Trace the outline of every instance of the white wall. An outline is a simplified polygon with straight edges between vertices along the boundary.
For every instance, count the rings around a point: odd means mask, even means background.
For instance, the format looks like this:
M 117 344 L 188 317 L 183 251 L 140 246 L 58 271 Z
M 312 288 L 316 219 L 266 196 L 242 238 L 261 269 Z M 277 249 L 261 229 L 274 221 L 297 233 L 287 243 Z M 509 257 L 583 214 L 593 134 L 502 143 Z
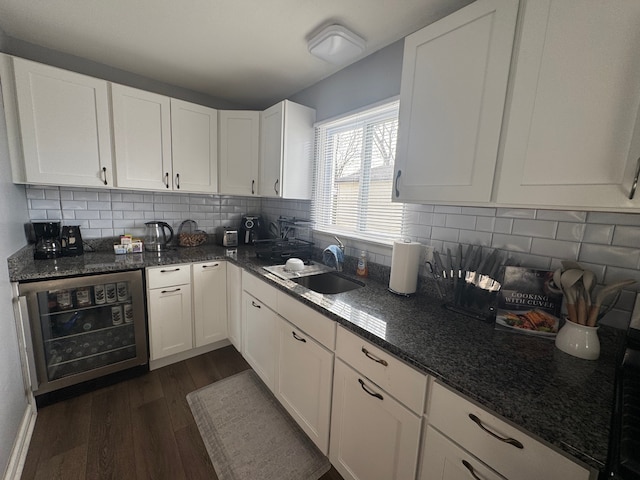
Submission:
M 0 94 L 0 264 L 0 344 L 0 473 L 5 471 L 21 421 L 27 407 L 27 399 L 24 389 L 18 350 L 17 336 L 11 300 L 11 291 L 6 264 L 6 258 L 25 245 L 25 240 L 23 224 L 28 220 L 24 187 L 11 183 L 10 167 L 5 119 Z

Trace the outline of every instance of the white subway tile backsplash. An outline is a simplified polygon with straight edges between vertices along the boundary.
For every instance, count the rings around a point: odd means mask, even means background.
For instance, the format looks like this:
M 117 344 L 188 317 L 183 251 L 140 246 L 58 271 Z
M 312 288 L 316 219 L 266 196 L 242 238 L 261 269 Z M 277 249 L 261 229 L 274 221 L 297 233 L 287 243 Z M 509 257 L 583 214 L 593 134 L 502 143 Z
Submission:
M 591 244 L 582 243 L 578 260 L 588 262 L 618 267 L 637 268 L 640 257 L 640 249 Z
M 62 214 L 61 210 L 57 209 L 59 210 L 47 210 L 46 213 L 46 218 L 49 220 L 62 220 Z
M 603 212 L 589 212 L 587 216 L 587 223 L 597 223 L 613 225 L 621 225 L 640 226 L 640 215 L 638 214 L 615 213 Z
M 583 239 L 583 241 L 587 243 L 606 244 L 610 244 L 613 238 L 614 226 L 612 225 L 590 224 L 586 224 Z
M 496 217 L 519 218 L 523 218 L 534 219 L 535 217 L 536 211 L 532 209 L 524 209 L 502 208 L 497 208 Z
M 75 217 L 76 219 L 85 220 L 96 219 L 96 220 L 101 218 L 100 211 L 88 210 L 76 210 L 75 213 Z
M 30 208 L 36 210 L 47 210 L 60 209 L 60 201 L 56 200 L 45 200 L 32 199 L 30 202 Z
M 557 227 L 557 222 L 551 221 L 519 219 L 515 219 L 512 228 L 512 233 L 515 235 L 519 235 L 535 237 L 551 238 L 555 238 Z
M 85 210 L 89 207 L 86 201 L 76 200 L 67 200 L 63 201 L 60 201 L 62 202 L 57 204 L 60 209 L 60 203 L 63 209 L 72 210 L 70 209 L 77 210 Z
M 75 200 L 88 201 L 92 201 L 97 202 L 98 200 L 98 193 L 100 192 L 94 191 L 75 191 L 74 189 L 73 194 L 73 199 Z
M 528 237 L 511 235 L 498 234 L 494 234 L 491 247 L 516 252 L 520 252 L 529 253 L 531 247 L 532 239 Z
M 538 238 L 532 238 L 531 253 L 537 255 L 552 257 L 558 257 L 573 260 L 577 259 L 580 245 L 578 242 L 572 242 L 557 240 Z
M 508 234 L 512 233 L 513 224 L 514 220 L 509 218 L 496 218 L 494 226 L 494 233 Z
M 575 241 L 580 242 L 583 237 L 585 228 L 585 224 L 579 223 L 559 222 L 556 234 L 556 239 L 560 240 Z
M 112 211 L 111 210 L 111 202 L 109 201 L 101 201 L 97 200 L 99 201 L 88 201 L 87 204 L 87 209 L 92 210 Z
M 133 210 L 133 203 L 129 202 L 113 201 L 112 199 L 111 208 L 114 210 L 130 211 Z
M 614 231 L 612 243 L 614 245 L 621 246 L 636 247 L 640 248 L 640 227 L 616 226 Z
M 496 208 L 484 207 L 462 207 L 461 212 L 464 215 L 484 216 L 489 217 L 496 217 Z
M 432 227 L 431 237 L 436 240 L 448 241 L 453 242 L 458 242 L 459 230 L 457 229 L 438 227 Z
M 462 207 L 454 206 L 436 205 L 434 208 L 434 212 L 438 213 L 453 214 L 461 214 L 462 212 Z
M 495 217 L 477 217 L 476 224 L 476 230 L 483 232 L 494 232 L 495 221 L 496 221 Z
M 460 230 L 459 235 L 459 242 L 463 244 L 469 244 L 486 246 L 490 246 L 492 241 L 492 234 L 488 232 L 475 231 L 471 230 Z
M 58 200 L 60 200 L 60 194 L 59 190 L 49 189 L 45 189 L 44 192 L 45 199 Z
M 434 213 L 432 217 L 432 226 L 435 227 L 443 227 L 446 225 L 446 221 L 447 215 L 442 213 Z
M 44 200 L 45 198 L 45 190 L 41 188 L 31 187 L 27 187 L 25 190 L 27 200 L 31 199 L 35 199 Z
M 449 228 L 454 228 L 472 230 L 476 229 L 476 216 L 468 215 L 459 215 L 447 214 L 445 221 L 445 226 Z
M 561 221 L 582 223 L 586 221 L 587 216 L 587 212 L 577 211 L 570 211 L 548 210 L 538 210 L 536 215 L 536 219 L 543 220 Z
M 122 201 L 125 202 L 140 202 L 140 203 L 144 202 L 144 195 L 142 194 L 128 193 L 123 193 L 122 197 Z

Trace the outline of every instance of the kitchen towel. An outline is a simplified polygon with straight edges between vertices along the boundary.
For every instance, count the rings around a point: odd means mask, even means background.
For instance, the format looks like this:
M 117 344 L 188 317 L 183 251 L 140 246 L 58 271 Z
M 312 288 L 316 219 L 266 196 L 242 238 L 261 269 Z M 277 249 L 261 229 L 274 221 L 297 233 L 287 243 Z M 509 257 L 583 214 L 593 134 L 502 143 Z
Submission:
M 408 240 L 395 240 L 393 246 L 389 290 L 397 294 L 408 295 L 416 292 L 417 286 L 418 271 L 420 262 L 421 244 L 417 242 L 412 242 Z

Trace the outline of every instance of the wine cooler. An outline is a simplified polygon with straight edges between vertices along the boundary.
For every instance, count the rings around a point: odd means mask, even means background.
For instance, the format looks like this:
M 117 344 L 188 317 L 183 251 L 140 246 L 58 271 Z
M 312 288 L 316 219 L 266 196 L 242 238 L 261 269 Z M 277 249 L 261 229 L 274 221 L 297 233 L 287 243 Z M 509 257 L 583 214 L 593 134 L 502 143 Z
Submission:
M 144 293 L 141 270 L 20 284 L 19 289 L 20 295 L 26 298 L 36 371 L 37 385 L 32 385 L 34 393 L 38 395 L 130 368 L 148 363 Z

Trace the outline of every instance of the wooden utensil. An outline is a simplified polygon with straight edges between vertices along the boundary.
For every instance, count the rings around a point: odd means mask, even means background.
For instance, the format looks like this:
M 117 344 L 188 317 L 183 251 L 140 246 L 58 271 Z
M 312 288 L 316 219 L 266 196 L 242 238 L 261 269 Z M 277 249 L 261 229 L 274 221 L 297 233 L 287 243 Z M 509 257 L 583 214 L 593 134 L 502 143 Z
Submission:
M 617 293 L 626 286 L 636 283 L 636 280 L 628 279 L 604 287 L 597 293 L 594 304 L 591 306 L 588 317 L 587 326 L 595 326 L 600 308 L 606 298 Z
M 578 323 L 577 311 L 575 303 L 576 303 L 576 291 L 574 286 L 583 275 L 583 271 L 578 269 L 569 269 L 562 273 L 561 278 L 561 285 L 567 301 L 567 306 L 568 318 L 575 323 Z

